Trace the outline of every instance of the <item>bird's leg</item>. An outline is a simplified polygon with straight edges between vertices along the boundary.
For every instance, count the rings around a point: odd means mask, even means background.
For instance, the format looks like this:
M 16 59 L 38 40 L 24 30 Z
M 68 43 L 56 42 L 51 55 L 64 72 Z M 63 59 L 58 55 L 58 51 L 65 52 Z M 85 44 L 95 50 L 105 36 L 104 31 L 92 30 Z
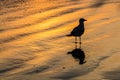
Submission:
M 80 41 L 79 43 L 82 44 L 81 39 L 81 37 L 79 37 Z
M 75 49 L 77 49 L 77 43 L 75 43 Z
M 77 48 L 77 37 L 75 35 L 75 48 Z
M 79 44 L 80 42 L 79 47 L 81 50 L 81 43 L 82 45 L 81 38 L 82 37 L 79 37 L 80 41 Z
M 75 44 L 77 44 L 77 37 L 75 37 Z

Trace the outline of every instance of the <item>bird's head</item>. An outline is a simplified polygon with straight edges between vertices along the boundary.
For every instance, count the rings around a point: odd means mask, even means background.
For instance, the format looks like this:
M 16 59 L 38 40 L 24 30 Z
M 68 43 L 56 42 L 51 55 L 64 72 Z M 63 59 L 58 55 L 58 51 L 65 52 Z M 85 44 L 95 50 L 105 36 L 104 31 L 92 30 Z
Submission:
M 82 18 L 81 17 L 79 21 L 80 23 L 88 20 L 85 20 L 87 19 Z

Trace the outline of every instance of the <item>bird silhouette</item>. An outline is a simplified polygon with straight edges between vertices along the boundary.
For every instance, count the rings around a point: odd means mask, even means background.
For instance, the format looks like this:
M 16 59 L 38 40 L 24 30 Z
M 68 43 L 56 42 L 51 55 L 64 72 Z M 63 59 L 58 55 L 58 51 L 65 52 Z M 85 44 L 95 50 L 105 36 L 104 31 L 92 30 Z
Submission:
M 81 45 L 81 36 L 84 32 L 85 28 L 84 30 L 84 22 L 87 21 L 86 19 L 82 18 L 80 18 L 79 23 L 79 25 L 72 30 L 70 34 L 66 35 L 69 36 L 75 36 L 75 43 L 77 43 L 77 37 L 79 37 L 80 39 L 80 43 Z

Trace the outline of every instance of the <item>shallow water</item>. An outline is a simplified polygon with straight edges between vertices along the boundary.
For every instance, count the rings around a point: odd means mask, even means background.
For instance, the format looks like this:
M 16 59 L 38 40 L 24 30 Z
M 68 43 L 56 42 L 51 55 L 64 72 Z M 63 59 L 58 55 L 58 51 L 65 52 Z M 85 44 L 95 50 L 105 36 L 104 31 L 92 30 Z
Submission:
M 105 1 L 97 0 L 73 0 L 75 1 L 69 0 L 1 0 L 0 3 L 0 55 L 1 53 L 0 60 L 0 80 L 120 80 L 120 68 L 119 70 L 120 65 L 119 60 L 120 62 L 120 44 L 119 46 L 120 40 L 120 1 L 118 0 L 103 0 Z M 80 66 L 80 60 L 75 58 L 75 54 L 71 54 L 70 52 L 74 53 L 75 49 L 76 50 L 74 41 L 74 37 L 68 37 L 65 35 L 69 34 L 72 29 L 78 25 L 78 20 L 82 17 L 88 20 L 85 23 L 85 32 L 82 36 L 82 43 L 81 48 L 82 52 L 81 53 L 77 50 L 79 56 L 85 56 L 85 63 Z

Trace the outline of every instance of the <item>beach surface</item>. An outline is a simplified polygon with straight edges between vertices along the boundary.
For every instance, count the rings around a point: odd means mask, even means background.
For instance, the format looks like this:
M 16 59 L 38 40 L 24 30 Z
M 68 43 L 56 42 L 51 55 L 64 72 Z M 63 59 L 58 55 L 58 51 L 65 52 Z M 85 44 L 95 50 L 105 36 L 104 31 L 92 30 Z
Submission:
M 1 0 L 0 3 L 0 80 L 120 80 L 120 0 Z M 82 36 L 82 42 L 81 49 L 84 54 L 86 63 L 80 64 L 80 60 L 73 57 L 74 56 L 68 53 L 76 49 L 74 41 L 74 37 L 67 37 L 66 35 L 70 33 L 72 29 L 78 25 L 80 18 L 84 18 L 88 20 L 85 23 L 85 32 Z

